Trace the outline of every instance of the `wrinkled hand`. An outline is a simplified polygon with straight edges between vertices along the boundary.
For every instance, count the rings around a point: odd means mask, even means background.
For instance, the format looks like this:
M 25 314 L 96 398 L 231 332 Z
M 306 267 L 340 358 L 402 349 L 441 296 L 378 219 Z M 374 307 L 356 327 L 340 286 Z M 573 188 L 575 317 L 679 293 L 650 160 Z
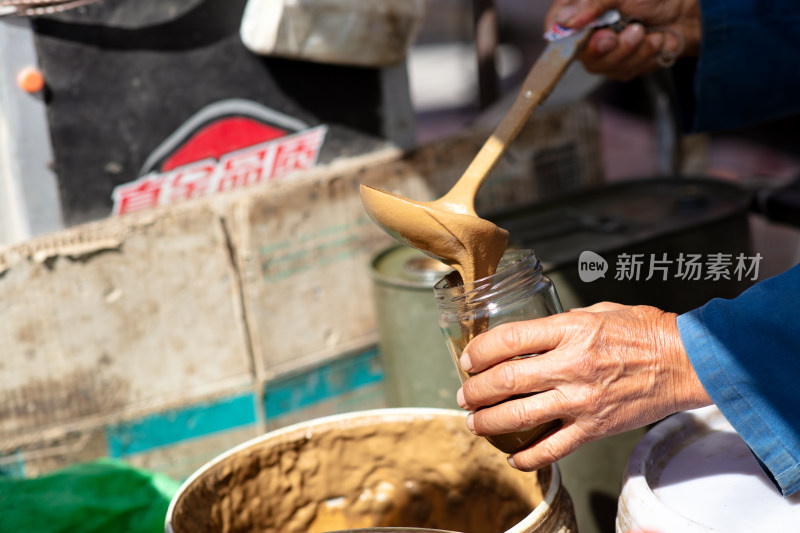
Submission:
M 479 436 L 508 433 L 558 419 L 562 421 L 561 427 L 529 448 L 513 455 L 508 462 L 522 470 L 537 469 L 564 457 L 586 442 L 649 424 L 678 411 L 712 404 L 684 352 L 677 327 L 676 315 L 645 306 L 630 307 L 611 303 L 601 303 L 593 306 L 539 319 L 502 325 L 478 336 L 466 346 L 460 362 L 465 371 L 476 374 L 466 381 L 458 393 L 458 402 L 463 408 L 476 411 L 467 418 L 467 426 Z M 512 395 L 539 393 L 494 405 Z M 511 359 L 517 355 L 540 354 L 534 357 Z
M 626 16 L 642 22 L 629 25 L 619 35 L 609 29 L 600 29 L 596 31 L 579 57 L 589 72 L 602 74 L 613 79 L 626 80 L 660 68 L 657 58 L 662 51 L 675 52 L 680 48 L 680 40 L 670 31 L 663 31 L 667 28 L 680 34 L 685 43 L 681 56 L 696 56 L 699 50 L 701 35 L 700 10 L 698 0 L 555 0 L 546 17 L 545 31 L 556 22 L 566 27 L 581 28 L 608 9 L 617 9 Z

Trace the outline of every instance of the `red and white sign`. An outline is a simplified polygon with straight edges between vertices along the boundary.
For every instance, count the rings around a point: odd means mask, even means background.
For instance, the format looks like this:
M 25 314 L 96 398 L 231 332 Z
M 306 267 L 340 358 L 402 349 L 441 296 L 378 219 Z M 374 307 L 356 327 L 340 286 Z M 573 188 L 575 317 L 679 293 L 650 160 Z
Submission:
M 327 132 L 326 125 L 291 132 L 290 128 L 264 124 L 249 117 L 222 117 L 209 124 L 205 116 L 206 123 L 189 135 L 168 141 L 176 146 L 159 147 L 162 153 L 155 153 L 150 157 L 159 156 L 158 163 L 147 163 L 152 169 L 135 181 L 119 185 L 113 191 L 113 214 L 123 214 L 172 204 L 216 193 L 240 189 L 286 177 L 295 171 L 314 167 Z

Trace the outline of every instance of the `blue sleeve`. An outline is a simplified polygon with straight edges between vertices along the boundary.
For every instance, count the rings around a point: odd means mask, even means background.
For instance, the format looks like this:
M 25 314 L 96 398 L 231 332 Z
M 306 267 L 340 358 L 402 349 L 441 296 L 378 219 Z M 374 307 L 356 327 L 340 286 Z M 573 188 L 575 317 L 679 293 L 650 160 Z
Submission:
M 679 106 L 685 129 L 695 131 L 735 129 L 795 114 L 800 112 L 800 2 L 796 0 L 700 0 L 702 23 L 701 45 L 697 61 L 680 61 L 674 70 Z
M 749 446 L 784 495 L 789 495 L 800 490 L 800 312 L 800 264 L 782 274 L 758 283 L 733 300 L 714 299 L 705 305 L 678 317 L 678 326 L 682 341 L 692 364 L 708 394 Z

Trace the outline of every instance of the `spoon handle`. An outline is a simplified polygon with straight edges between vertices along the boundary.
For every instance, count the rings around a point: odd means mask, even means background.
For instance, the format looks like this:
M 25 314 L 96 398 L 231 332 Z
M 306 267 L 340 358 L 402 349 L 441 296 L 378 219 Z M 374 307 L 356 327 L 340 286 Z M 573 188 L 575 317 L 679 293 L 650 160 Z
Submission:
M 590 27 L 584 29 L 574 34 L 549 43 L 545 50 L 533 66 L 523 83 L 516 100 L 458 181 L 441 200 L 446 202 L 468 206 L 474 214 L 474 198 L 485 179 L 535 109 L 549 94 L 557 84 L 570 62 L 574 59 L 593 31 Z

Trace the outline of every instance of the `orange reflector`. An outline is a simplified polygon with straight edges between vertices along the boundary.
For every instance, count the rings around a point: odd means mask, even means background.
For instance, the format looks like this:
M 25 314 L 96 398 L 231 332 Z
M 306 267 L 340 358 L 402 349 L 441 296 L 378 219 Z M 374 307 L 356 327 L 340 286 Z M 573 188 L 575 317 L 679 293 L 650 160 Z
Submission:
M 45 84 L 44 76 L 40 70 L 34 67 L 26 67 L 19 72 L 17 78 L 17 83 L 22 90 L 30 94 L 39 92 L 44 88 Z

